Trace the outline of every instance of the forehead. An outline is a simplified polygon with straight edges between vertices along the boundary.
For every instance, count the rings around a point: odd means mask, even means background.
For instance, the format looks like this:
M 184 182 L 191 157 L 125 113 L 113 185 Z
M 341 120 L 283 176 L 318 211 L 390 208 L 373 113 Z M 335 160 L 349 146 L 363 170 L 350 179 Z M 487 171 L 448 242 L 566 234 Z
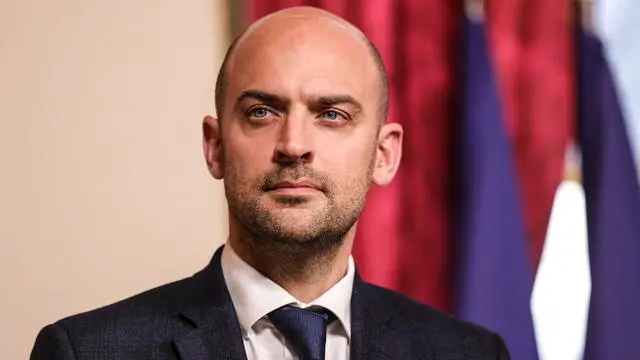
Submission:
M 312 21 L 308 19 L 290 19 L 286 21 L 267 23 L 249 33 L 238 43 L 228 67 L 228 94 L 231 100 L 240 92 L 250 89 L 259 89 L 290 97 L 309 95 L 340 94 L 350 95 L 357 98 L 367 107 L 367 102 L 376 102 L 379 90 L 379 75 L 368 46 L 360 34 L 338 23 L 332 23 L 323 19 Z

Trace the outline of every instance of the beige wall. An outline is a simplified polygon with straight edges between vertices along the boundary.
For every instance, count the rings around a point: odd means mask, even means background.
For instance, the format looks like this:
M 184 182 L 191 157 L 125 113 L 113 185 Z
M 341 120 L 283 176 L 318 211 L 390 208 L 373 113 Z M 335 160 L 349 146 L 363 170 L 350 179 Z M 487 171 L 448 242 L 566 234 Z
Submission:
M 39 328 L 62 317 L 110 303 L 156 285 L 193 274 L 207 263 L 215 247 L 223 241 L 227 231 L 222 184 L 211 179 L 202 161 L 200 120 L 204 114 L 213 112 L 213 82 L 229 36 L 228 11 L 223 0 L 108 0 L 0 0 L 0 320 L 0 359 L 26 359 Z

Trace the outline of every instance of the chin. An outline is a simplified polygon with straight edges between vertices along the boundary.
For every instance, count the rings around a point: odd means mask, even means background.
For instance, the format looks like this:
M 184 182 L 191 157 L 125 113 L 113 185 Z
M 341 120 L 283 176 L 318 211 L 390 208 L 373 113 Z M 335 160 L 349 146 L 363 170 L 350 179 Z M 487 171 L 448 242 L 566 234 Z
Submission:
M 317 226 L 317 220 L 321 215 L 315 211 L 297 210 L 286 209 L 284 210 L 279 210 L 272 214 L 272 220 L 274 225 L 284 233 L 299 234 L 306 234 L 311 232 L 311 230 Z
M 279 236 L 275 238 L 277 239 L 282 243 L 297 245 L 303 245 L 303 246 L 314 243 L 318 240 L 318 234 L 314 233 L 299 231 L 291 230 L 293 231 L 286 231 L 282 233 L 278 234 Z
M 291 227 L 287 228 L 281 228 L 277 235 L 271 239 L 275 240 L 274 245 L 278 244 L 280 249 L 286 248 L 295 252 L 314 253 L 323 252 L 329 249 L 333 249 L 342 243 L 342 236 L 331 235 L 323 231 L 319 231 L 310 227 L 303 228 L 301 227 Z

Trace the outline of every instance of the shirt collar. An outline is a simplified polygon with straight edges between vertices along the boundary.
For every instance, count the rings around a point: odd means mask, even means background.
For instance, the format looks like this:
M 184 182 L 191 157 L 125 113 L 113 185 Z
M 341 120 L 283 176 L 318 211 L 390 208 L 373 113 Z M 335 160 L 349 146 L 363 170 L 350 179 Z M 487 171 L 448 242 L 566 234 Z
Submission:
M 245 335 L 249 332 L 255 323 L 272 311 L 286 305 L 292 305 L 305 308 L 309 306 L 321 306 L 331 311 L 341 323 L 349 339 L 350 338 L 351 324 L 351 298 L 355 274 L 355 267 L 353 257 L 349 256 L 347 273 L 342 279 L 318 298 L 307 305 L 299 301 L 277 284 L 261 274 L 240 258 L 228 243 L 223 249 L 221 259 L 221 265 L 224 278 L 237 314 L 240 325 Z

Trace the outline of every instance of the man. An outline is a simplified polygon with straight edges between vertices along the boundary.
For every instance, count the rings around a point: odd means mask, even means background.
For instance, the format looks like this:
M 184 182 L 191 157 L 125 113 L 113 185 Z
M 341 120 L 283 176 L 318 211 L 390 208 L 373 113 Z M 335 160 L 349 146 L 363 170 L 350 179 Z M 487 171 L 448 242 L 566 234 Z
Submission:
M 54 359 L 249 359 L 508 359 L 507 350 L 498 335 L 459 321 L 395 293 L 363 282 L 357 275 L 351 254 L 358 219 L 371 183 L 386 185 L 393 179 L 401 158 L 402 126 L 385 122 L 388 98 L 386 76 L 379 54 L 360 31 L 340 18 L 318 9 L 302 7 L 281 11 L 255 22 L 230 48 L 216 83 L 217 118 L 204 118 L 204 154 L 212 177 L 224 180 L 229 209 L 229 237 L 206 268 L 190 278 L 166 285 L 104 308 L 67 318 L 44 328 L 38 336 L 31 358 L 35 360 Z

